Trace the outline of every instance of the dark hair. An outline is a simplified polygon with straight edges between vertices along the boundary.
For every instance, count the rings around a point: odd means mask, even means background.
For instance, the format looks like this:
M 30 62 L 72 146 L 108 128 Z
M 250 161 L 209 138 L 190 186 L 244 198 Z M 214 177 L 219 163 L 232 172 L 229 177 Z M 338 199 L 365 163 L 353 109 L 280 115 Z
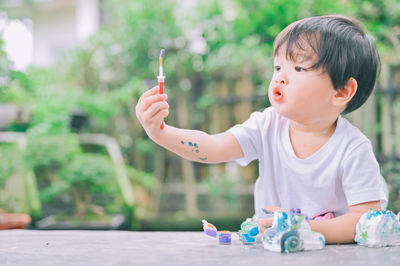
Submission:
M 328 73 L 331 79 L 335 90 L 342 89 L 351 76 L 357 81 L 358 85 L 356 93 L 347 106 L 343 113 L 349 113 L 360 107 L 369 97 L 374 87 L 376 79 L 379 62 L 379 57 L 372 39 L 369 35 L 366 34 L 358 21 L 348 17 L 336 15 L 330 15 L 303 19 L 295 22 L 286 27 L 276 38 L 274 44 L 274 56 L 276 56 L 282 47 L 286 46 L 286 57 L 296 62 L 299 56 L 305 59 L 311 59 L 317 56 L 317 62 L 311 67 L 314 69 L 322 69 Z

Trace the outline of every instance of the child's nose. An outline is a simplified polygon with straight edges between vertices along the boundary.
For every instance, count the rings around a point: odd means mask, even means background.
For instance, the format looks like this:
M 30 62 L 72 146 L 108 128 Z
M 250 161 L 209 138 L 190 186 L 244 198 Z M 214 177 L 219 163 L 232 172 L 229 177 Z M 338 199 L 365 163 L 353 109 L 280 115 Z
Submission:
M 288 85 L 288 80 L 286 76 L 282 73 L 281 73 L 276 77 L 275 82 L 277 84 L 284 85 Z

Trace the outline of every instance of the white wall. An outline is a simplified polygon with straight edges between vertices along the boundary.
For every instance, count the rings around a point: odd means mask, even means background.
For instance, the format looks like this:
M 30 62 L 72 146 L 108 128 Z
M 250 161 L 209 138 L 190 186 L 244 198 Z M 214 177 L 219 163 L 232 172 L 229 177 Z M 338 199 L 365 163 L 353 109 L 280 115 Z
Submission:
M 0 22 L 0 33 L 4 42 L 3 48 L 7 55 L 9 60 L 13 62 L 12 67 L 17 70 L 25 70 L 28 65 L 32 63 L 33 47 L 32 24 L 31 20 L 27 20 L 22 21 L 18 20 L 8 20 L 8 18 L 3 16 Z M 1 72 L 0 75 L 0 86 L 4 86 L 9 82 L 4 82 L 3 77 Z
M 31 19 L 33 23 L 32 27 L 33 37 L 33 56 L 32 63 L 37 66 L 49 67 L 54 65 L 62 59 L 66 52 L 74 47 L 89 36 L 97 31 L 99 27 L 99 7 L 98 0 L 42 0 L 37 2 L 36 6 L 32 9 L 27 9 L 21 6 L 15 8 L 21 18 L 27 17 Z
M 69 6 L 64 6 L 61 8 L 55 8 L 40 10 L 34 13 L 32 17 L 33 23 L 33 38 L 34 42 L 33 47 L 33 64 L 39 66 L 50 66 L 56 64 L 63 56 L 65 52 L 73 47 L 77 43 L 75 20 L 75 7 L 71 5 Z
M 99 26 L 100 19 L 99 15 L 99 4 L 98 0 L 78 0 L 76 8 L 76 32 L 78 41 L 84 40 L 98 30 Z

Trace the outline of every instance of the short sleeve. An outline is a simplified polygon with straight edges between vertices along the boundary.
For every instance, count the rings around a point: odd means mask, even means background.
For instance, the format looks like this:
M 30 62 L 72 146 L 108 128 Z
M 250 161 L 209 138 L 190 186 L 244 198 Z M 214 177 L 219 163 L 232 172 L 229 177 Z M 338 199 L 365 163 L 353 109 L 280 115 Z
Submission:
M 349 155 L 344 157 L 343 165 L 344 164 L 342 176 L 342 186 L 349 206 L 370 201 L 380 201 L 384 204 L 387 200 L 384 190 L 384 182 L 380 172 L 380 167 L 373 153 L 372 145 L 368 140 L 360 144 L 349 153 Z
M 259 159 L 262 152 L 262 134 L 266 134 L 265 129 L 269 125 L 271 113 L 271 108 L 267 108 L 262 112 L 256 112 L 252 113 L 249 119 L 243 123 L 236 125 L 227 131 L 234 135 L 238 141 L 245 156 L 236 160 L 240 165 L 245 166 L 249 164 L 253 160 Z

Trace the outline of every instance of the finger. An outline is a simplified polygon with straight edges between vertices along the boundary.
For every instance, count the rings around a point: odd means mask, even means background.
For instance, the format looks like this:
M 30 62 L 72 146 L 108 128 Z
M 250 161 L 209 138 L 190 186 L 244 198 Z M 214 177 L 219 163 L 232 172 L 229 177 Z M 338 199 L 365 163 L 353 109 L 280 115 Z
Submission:
M 259 222 L 258 229 L 260 233 L 262 233 L 269 227 L 264 225 L 265 224 L 260 224 Z
M 156 100 L 149 103 L 145 112 L 149 110 L 152 107 L 156 107 L 158 106 L 165 107 L 169 108 L 169 105 L 167 101 L 166 102 L 167 97 L 164 95 L 158 95 L 154 96 L 151 96 L 157 99 L 154 99 Z
M 270 223 L 271 219 L 265 218 L 260 218 L 262 219 L 258 219 L 257 222 L 260 226 L 267 227 L 271 226 L 270 225 Z
M 165 109 L 160 112 L 160 116 L 161 115 L 163 119 L 167 117 L 169 114 L 169 108 L 167 109 Z
M 155 113 L 153 117 L 147 119 L 148 123 L 146 124 L 153 126 L 155 126 L 159 128 L 164 118 L 168 116 L 169 112 L 169 110 L 167 109 L 164 109 L 160 110 L 156 113 Z
M 261 234 L 263 234 L 266 229 L 267 228 L 261 225 L 260 226 L 259 224 L 258 229 Z
M 156 95 L 159 91 L 159 87 L 157 86 L 154 87 L 144 92 L 139 99 L 137 105 L 139 105 L 143 100 L 152 95 Z
M 155 94 L 157 95 L 152 95 L 145 98 L 139 103 L 137 107 L 138 111 L 143 112 L 147 111 L 153 104 L 160 102 L 164 102 L 167 100 L 168 96 L 165 94 Z
M 169 107 L 168 103 L 164 101 L 165 102 L 158 102 L 151 105 L 145 113 L 146 113 L 146 117 L 149 119 L 151 119 L 158 113 L 163 110 L 168 109 L 169 109 Z
M 262 219 L 258 219 L 257 222 L 259 226 L 258 227 L 259 231 L 262 232 L 268 228 L 272 226 L 272 224 L 273 220 L 270 218 L 260 218 Z
M 143 125 L 143 123 L 148 124 L 153 122 L 151 121 L 150 121 L 154 115 L 158 112 L 156 108 L 162 108 L 163 106 L 169 108 L 169 104 L 165 101 L 167 99 L 167 95 L 154 95 L 149 99 L 145 100 L 141 103 L 136 106 L 136 115 L 139 120 Z M 153 106 L 151 109 L 149 107 Z M 158 105 L 161 104 L 163 105 Z
M 158 93 L 159 91 L 159 86 L 156 86 L 148 90 L 142 94 L 142 97 L 146 97 L 150 95 L 154 95 Z
M 276 208 L 277 207 L 272 207 L 274 206 L 270 207 L 266 207 L 265 210 L 270 213 L 271 213 L 275 212 Z
M 152 121 L 153 121 L 159 126 L 162 122 L 168 115 L 169 114 L 169 110 L 168 109 L 164 109 L 162 110 L 161 110 L 152 117 Z
M 264 209 L 268 210 L 267 211 L 272 213 L 275 212 L 287 212 L 289 211 L 285 209 L 277 206 L 271 206 Z

